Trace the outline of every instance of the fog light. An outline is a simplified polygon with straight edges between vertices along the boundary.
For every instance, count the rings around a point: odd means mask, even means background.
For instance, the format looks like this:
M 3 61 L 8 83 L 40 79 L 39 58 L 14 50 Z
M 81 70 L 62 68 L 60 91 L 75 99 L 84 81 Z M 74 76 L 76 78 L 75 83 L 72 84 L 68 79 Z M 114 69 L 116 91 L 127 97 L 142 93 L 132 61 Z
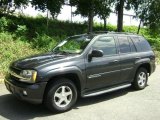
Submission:
M 23 95 L 26 96 L 27 96 L 27 91 L 23 91 Z

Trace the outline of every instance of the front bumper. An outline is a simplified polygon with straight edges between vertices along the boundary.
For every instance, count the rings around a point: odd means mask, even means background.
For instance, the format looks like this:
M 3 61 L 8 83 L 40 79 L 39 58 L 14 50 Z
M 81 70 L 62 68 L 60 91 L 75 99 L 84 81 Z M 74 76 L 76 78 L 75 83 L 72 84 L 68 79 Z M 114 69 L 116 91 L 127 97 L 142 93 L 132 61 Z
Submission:
M 16 80 L 8 79 L 9 80 L 5 80 L 5 85 L 8 90 L 14 95 L 21 100 L 22 100 L 35 104 L 41 104 L 43 101 L 43 97 L 45 89 L 47 82 L 43 82 L 32 84 L 28 84 L 17 81 Z

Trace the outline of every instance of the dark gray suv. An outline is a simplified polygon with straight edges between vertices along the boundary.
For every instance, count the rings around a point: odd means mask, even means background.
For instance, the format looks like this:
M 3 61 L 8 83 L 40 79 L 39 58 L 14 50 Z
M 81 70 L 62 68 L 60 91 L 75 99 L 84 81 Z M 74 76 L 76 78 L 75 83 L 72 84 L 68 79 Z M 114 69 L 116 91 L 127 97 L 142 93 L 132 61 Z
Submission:
M 138 90 L 144 89 L 147 84 L 149 74 L 150 76 L 155 70 L 155 56 L 149 44 L 145 38 L 141 36 L 133 34 L 125 33 L 121 33 L 109 32 L 107 33 L 95 33 L 78 35 L 69 37 L 58 44 L 51 52 L 44 54 L 34 56 L 23 59 L 13 62 L 10 66 L 10 73 L 9 77 L 5 82 L 6 88 L 13 94 L 19 98 L 26 101 L 33 103 L 44 103 L 50 110 L 54 111 L 63 112 L 69 110 L 76 102 L 78 97 L 87 97 L 94 96 L 117 90 L 131 86 Z

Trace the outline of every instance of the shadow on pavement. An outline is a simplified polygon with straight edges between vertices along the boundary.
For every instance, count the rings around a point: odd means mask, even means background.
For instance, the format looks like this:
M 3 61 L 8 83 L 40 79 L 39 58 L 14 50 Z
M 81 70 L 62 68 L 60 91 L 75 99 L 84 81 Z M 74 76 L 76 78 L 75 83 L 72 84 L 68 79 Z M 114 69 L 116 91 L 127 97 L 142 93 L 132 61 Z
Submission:
M 84 98 L 80 98 L 77 102 L 77 103 L 74 108 L 75 109 L 80 109 L 77 107 L 83 106 L 87 106 L 93 104 L 100 103 L 101 102 L 105 102 L 105 101 L 117 98 L 121 96 L 123 96 L 130 92 L 134 92 L 136 90 L 133 90 L 130 86 L 129 88 L 123 89 L 116 91 L 104 94 L 97 96 Z
M 1 116 L 7 119 L 18 120 L 22 120 L 32 119 L 36 117 L 43 117 L 57 115 L 51 112 L 42 105 L 34 105 L 27 103 L 23 101 L 18 100 L 17 98 L 10 94 L 6 94 L 8 95 L 4 95 L 0 96 L 0 116 Z M 73 109 L 80 109 L 77 107 L 83 106 L 87 106 L 91 104 L 95 104 L 101 102 L 102 102 L 122 96 L 128 93 L 134 91 L 130 88 L 126 88 L 128 89 L 125 89 L 110 93 L 94 97 L 84 98 L 80 98 L 77 103 L 74 107 Z
M 7 119 L 16 120 L 24 120 L 31 119 L 37 117 L 43 117 L 51 115 L 54 115 L 51 112 L 42 105 L 34 105 L 27 103 L 23 101 L 18 100 L 16 97 L 10 94 L 5 95 L 1 96 L 0 97 L 0 116 L 1 116 Z

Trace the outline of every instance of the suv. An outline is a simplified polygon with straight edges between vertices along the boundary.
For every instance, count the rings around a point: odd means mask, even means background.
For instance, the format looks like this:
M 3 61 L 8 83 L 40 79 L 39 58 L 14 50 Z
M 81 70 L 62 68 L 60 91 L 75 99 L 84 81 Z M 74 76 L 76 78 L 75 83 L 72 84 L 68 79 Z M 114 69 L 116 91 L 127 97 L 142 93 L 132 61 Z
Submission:
M 44 103 L 50 110 L 59 112 L 63 112 L 69 110 L 76 102 L 78 97 L 87 97 L 94 96 L 117 90 L 131 86 L 138 90 L 144 89 L 147 84 L 148 76 L 152 74 L 155 70 L 155 56 L 149 44 L 145 38 L 136 34 L 124 33 L 109 32 L 107 33 L 94 33 L 78 35 L 69 37 L 58 44 L 51 52 L 22 59 L 12 63 L 10 66 L 10 73 L 9 77 L 5 82 L 6 88 L 13 94 L 22 100 L 37 104 Z

